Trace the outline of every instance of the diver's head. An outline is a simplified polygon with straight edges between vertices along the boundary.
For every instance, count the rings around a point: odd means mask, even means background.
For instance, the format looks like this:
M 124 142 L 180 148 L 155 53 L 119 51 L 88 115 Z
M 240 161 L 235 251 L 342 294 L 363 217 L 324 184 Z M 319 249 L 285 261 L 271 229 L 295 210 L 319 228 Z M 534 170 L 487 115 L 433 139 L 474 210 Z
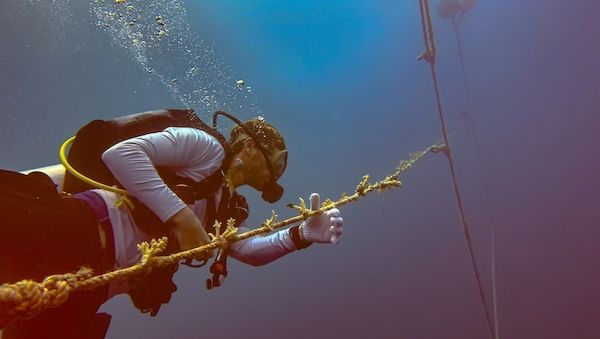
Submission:
M 283 137 L 275 128 L 259 117 L 242 123 L 242 125 L 237 125 L 232 129 L 229 141 L 233 151 L 233 158 L 230 172 L 234 186 L 238 186 L 246 184 L 261 192 L 264 200 L 273 203 L 279 200 L 283 193 L 283 189 L 276 181 L 282 176 L 287 164 L 287 151 Z

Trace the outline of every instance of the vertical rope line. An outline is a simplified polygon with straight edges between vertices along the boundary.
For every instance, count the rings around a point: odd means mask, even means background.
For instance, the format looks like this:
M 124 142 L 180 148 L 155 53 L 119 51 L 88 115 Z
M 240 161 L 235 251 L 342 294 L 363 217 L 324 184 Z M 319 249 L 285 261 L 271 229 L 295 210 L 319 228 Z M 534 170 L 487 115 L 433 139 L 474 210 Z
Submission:
M 466 73 L 466 69 L 463 50 L 463 43 L 459 31 L 458 23 L 453 18 L 453 25 L 455 30 L 460 64 L 467 107 L 468 120 L 470 121 L 472 135 L 474 140 L 476 157 L 478 162 L 480 178 L 484 193 L 484 197 L 487 206 L 489 202 L 489 191 L 483 168 L 483 164 L 481 154 L 478 135 L 471 102 L 470 90 Z M 493 216 L 491 219 L 492 228 L 495 229 L 495 224 Z M 488 210 L 488 205 L 485 209 Z
M 425 21 L 426 20 L 421 20 L 422 26 L 422 30 L 425 43 L 426 47 L 426 52 L 427 54 L 431 52 L 429 35 L 429 30 Z M 423 3 L 423 1 L 419 1 L 420 11 L 422 19 L 425 15 L 424 1 Z
M 493 305 L 494 323 L 494 327 L 495 339 L 499 339 L 499 327 L 498 323 L 497 300 L 496 283 L 495 260 L 496 262 L 495 253 L 495 231 L 496 230 L 492 229 L 491 236 L 491 256 L 492 262 L 491 266 L 492 270 L 492 281 Z
M 464 236 L 468 249 L 473 272 L 475 277 L 479 293 L 481 303 L 487 323 L 490 338 L 494 338 L 493 327 L 483 289 L 480 274 L 476 264 L 475 255 L 469 229 L 464 212 L 464 208 L 458 184 L 455 168 L 452 157 L 444 115 L 441 103 L 441 99 L 438 81 L 435 66 L 435 43 L 430 13 L 428 4 L 428 0 L 419 0 L 420 6 L 421 17 L 424 29 L 427 28 L 427 32 L 424 32 L 425 42 L 427 50 L 428 58 L 426 58 L 430 65 L 436 100 L 436 104 L 440 121 L 442 131 L 445 145 L 445 153 L 447 157 L 452 177 L 454 191 L 458 208 Z
M 452 17 L 452 24 L 456 39 L 457 43 L 457 49 L 462 71 L 463 79 L 463 84 L 465 92 L 466 93 L 469 93 L 469 90 L 465 74 L 466 74 L 465 70 L 464 57 L 463 44 L 460 32 L 460 22 L 455 18 L 457 17 Z M 467 94 L 467 107 L 470 114 L 470 110 L 471 112 L 471 107 L 470 96 Z
M 464 207 L 460 193 L 455 167 L 451 153 L 445 120 L 441 105 L 440 95 L 438 82 L 434 64 L 430 64 L 436 97 L 436 102 L 446 149 L 446 153 L 451 173 L 454 191 L 459 212 L 460 219 L 462 226 L 463 234 L 465 238 L 473 271 L 476 281 L 481 302 L 484 313 L 486 319 L 489 332 L 491 338 L 494 338 L 492 323 L 484 293 L 479 270 L 477 266 L 474 249 L 472 243 L 470 232 L 464 211 Z
M 459 58 L 459 63 L 460 63 L 464 89 L 467 106 L 467 110 L 468 118 L 470 121 L 471 128 L 475 146 L 476 157 L 478 161 L 480 176 L 484 192 L 486 202 L 489 201 L 489 197 L 488 190 L 483 169 L 483 164 L 481 158 L 481 153 L 479 145 L 478 136 L 476 130 L 475 121 L 473 115 L 470 92 L 468 81 L 466 74 L 466 68 L 464 59 L 463 42 L 460 33 L 459 23 L 456 18 L 452 18 L 452 22 L 457 42 L 457 46 Z M 491 224 L 494 224 L 493 219 Z
M 484 209 L 490 218 L 492 238 L 496 228 L 495 218 L 490 212 L 489 204 L 490 198 L 487 182 L 484 171 L 475 120 L 472 108 L 470 90 L 466 73 L 464 50 L 462 35 L 460 33 L 460 22 L 462 18 L 462 14 L 461 17 L 458 21 L 455 16 L 452 19 L 452 25 L 454 29 L 462 77 L 467 107 L 467 115 L 471 128 L 472 135 L 475 147 L 476 158 L 478 163 L 480 179 L 484 195 Z M 492 291 L 494 299 L 493 304 L 494 322 L 496 339 L 498 339 L 497 308 L 496 291 L 495 284 Z

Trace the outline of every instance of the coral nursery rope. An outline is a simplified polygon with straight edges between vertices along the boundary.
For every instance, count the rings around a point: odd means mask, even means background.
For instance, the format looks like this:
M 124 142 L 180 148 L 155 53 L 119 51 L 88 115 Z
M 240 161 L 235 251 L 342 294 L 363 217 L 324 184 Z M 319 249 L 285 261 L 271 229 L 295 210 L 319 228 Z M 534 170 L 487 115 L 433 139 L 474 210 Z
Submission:
M 421 151 L 410 154 L 409 159 L 401 161 L 392 174 L 375 183 L 369 183 L 369 175 L 365 175 L 356 188 L 354 194 L 350 195 L 342 194 L 338 201 L 325 200 L 317 210 L 310 210 L 300 197 L 300 205 L 290 205 L 300 213 L 296 216 L 276 222 L 277 215 L 273 212 L 271 217 L 255 229 L 238 235 L 234 219 L 228 220 L 225 231 L 221 234 L 221 224 L 217 222 L 215 226 L 215 234 L 209 234 L 212 242 L 199 247 L 165 256 L 158 256 L 167 247 L 167 238 L 153 239 L 149 243 L 143 242 L 137 246 L 142 254 L 139 263 L 129 267 L 94 276 L 89 268 L 82 268 L 79 272 L 46 277 L 41 283 L 30 280 L 23 280 L 13 284 L 7 283 L 0 285 L 0 329 L 16 318 L 30 318 L 46 309 L 58 307 L 68 299 L 69 294 L 78 291 L 93 290 L 117 279 L 129 279 L 133 277 L 144 276 L 154 269 L 177 263 L 184 259 L 196 258 L 208 250 L 227 247 L 231 243 L 257 235 L 268 233 L 276 229 L 305 220 L 309 217 L 352 202 L 374 191 L 382 192 L 392 188 L 403 186 L 398 176 L 410 168 L 426 154 L 444 148 L 443 144 L 435 144 Z

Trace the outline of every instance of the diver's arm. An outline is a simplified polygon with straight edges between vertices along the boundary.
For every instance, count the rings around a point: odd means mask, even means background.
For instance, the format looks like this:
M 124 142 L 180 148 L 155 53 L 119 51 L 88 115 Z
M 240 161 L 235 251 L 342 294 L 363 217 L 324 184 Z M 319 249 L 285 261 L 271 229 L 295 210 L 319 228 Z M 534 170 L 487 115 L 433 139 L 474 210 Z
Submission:
M 271 262 L 297 249 L 292 240 L 288 228 L 266 236 L 254 236 L 231 244 L 229 248 L 229 255 L 234 258 L 246 264 L 254 266 L 260 266 Z M 246 228 L 240 227 L 240 234 L 249 230 Z
M 313 216 L 304 221 L 297 229 L 293 227 L 279 231 L 267 236 L 256 236 L 243 240 L 231 244 L 229 254 L 234 258 L 242 262 L 255 266 L 263 265 L 273 261 L 295 250 L 307 247 L 311 243 L 326 243 L 337 244 L 343 232 L 343 221 L 340 212 L 336 207 L 325 212 Z M 320 204 L 320 196 L 314 192 L 310 197 L 310 202 L 311 210 L 315 210 L 319 208 Z M 244 232 L 249 229 L 240 227 L 240 232 Z M 292 235 L 295 233 L 296 240 L 294 241 Z
M 221 166 L 225 151 L 215 138 L 202 131 L 191 128 L 168 128 L 161 132 L 149 134 L 125 140 L 116 144 L 103 153 L 102 159 L 115 177 L 125 188 L 131 194 L 149 208 L 164 222 L 186 207 L 185 203 L 167 186 L 157 173 L 155 166 L 166 166 L 176 168 L 177 174 L 199 181 L 210 175 Z

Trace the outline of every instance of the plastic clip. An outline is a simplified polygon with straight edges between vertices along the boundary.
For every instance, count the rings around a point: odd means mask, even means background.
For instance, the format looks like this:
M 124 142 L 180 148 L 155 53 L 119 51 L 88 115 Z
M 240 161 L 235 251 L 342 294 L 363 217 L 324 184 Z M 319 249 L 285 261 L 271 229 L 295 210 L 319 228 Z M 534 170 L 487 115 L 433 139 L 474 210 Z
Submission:
M 213 288 L 221 286 L 224 282 L 228 274 L 226 262 L 227 255 L 226 250 L 220 250 L 215 261 L 210 267 L 210 274 L 211 272 L 213 277 L 206 279 L 206 287 L 209 291 Z

